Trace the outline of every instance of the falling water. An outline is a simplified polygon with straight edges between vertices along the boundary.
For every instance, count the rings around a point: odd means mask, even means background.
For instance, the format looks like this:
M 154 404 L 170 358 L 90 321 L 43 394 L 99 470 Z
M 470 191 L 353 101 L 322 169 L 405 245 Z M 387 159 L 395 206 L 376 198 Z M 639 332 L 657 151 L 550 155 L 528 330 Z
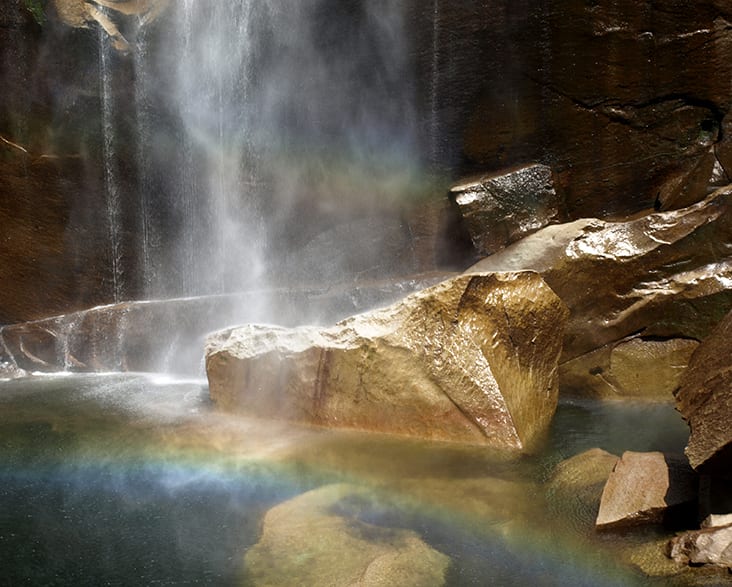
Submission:
M 369 262 L 353 263 L 354 251 L 381 260 L 379 234 L 359 249 L 352 241 L 353 231 L 333 228 L 364 217 L 360 227 L 379 226 L 379 206 L 393 206 L 414 175 L 415 118 L 412 106 L 408 43 L 404 35 L 403 4 L 392 0 L 368 3 L 313 0 L 288 4 L 264 0 L 208 3 L 183 0 L 170 4 L 159 22 L 138 34 L 134 48 L 137 137 L 139 228 L 138 260 L 147 298 L 216 294 L 266 287 L 271 276 L 294 275 L 293 279 L 312 280 L 314 274 L 341 275 L 362 272 Z M 347 262 L 341 259 L 344 246 L 352 250 Z
M 110 63 L 110 53 L 111 49 L 106 39 L 106 33 L 100 30 L 99 38 L 100 50 L 100 75 L 102 106 L 102 126 L 104 177 L 104 188 L 106 199 L 106 216 L 109 239 L 109 254 L 111 261 L 113 299 L 116 303 L 123 299 L 124 279 L 122 258 L 121 225 L 121 206 L 117 173 L 115 168 L 117 155 L 116 150 L 116 135 L 114 125 L 114 114 L 115 110 Z
M 429 94 L 429 101 L 430 123 L 429 135 L 431 163 L 434 165 L 439 161 L 439 122 L 438 99 L 440 84 L 440 9 L 439 0 L 432 0 L 432 21 L 431 64 Z

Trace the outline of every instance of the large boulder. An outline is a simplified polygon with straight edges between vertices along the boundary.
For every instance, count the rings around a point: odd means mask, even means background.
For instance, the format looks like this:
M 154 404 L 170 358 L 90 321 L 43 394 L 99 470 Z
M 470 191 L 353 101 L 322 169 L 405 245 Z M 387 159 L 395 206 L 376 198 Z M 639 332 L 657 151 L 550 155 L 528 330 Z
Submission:
M 672 455 L 665 455 L 659 452 L 642 453 L 627 451 L 616 464 L 604 487 L 596 522 L 597 529 L 609 529 L 642 524 L 667 523 L 671 525 L 687 523 L 691 516 L 696 516 L 696 502 L 698 495 L 698 478 L 683 457 Z
M 260 587 L 293 584 L 305 586 L 336 585 L 351 585 L 370 586 L 393 585 L 423 587 L 443 585 L 450 558 L 427 545 L 415 532 L 372 525 L 358 519 L 359 511 L 368 508 L 374 497 L 365 490 L 351 485 L 340 484 L 326 486 L 306 493 L 273 508 L 265 515 L 261 540 L 246 553 L 245 560 L 248 577 L 252 584 Z
M 729 313 L 719 324 L 708 338 L 704 340 L 692 357 L 688 368 L 683 377 L 681 386 L 676 395 L 676 407 L 690 426 L 690 435 L 686 453 L 692 466 L 700 471 L 728 474 L 732 458 L 732 374 L 732 313 Z
M 580 220 L 566 224 L 549 226 L 479 262 L 466 272 L 537 270 L 570 309 L 571 316 L 564 343 L 562 363 L 635 334 L 650 338 L 686 338 L 699 340 L 705 337 L 732 306 L 732 258 L 728 255 L 732 236 L 732 186 L 715 192 L 701 202 L 680 210 L 648 214 L 622 222 L 610 222 L 594 219 Z
M 251 324 L 210 335 L 206 348 L 206 365 L 212 399 L 222 408 L 270 418 L 287 419 L 320 425 L 365 429 L 420 437 L 483 444 L 512 449 L 528 449 L 547 428 L 557 404 L 557 364 L 567 309 L 535 272 L 521 272 L 460 276 L 417 293 L 390 307 L 349 318 L 330 328 L 306 327 L 291 329 Z

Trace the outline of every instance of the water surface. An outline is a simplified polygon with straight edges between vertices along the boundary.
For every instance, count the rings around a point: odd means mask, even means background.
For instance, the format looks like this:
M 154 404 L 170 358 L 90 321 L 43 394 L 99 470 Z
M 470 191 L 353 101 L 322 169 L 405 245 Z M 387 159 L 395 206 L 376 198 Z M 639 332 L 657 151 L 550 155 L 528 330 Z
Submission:
M 4 561 L 0 585 L 232 585 L 249 583 L 244 562 L 245 551 L 259 540 L 263 515 L 270 507 L 306 491 L 333 482 L 352 482 L 373 492 L 373 499 L 344 514 L 378 526 L 414 529 L 429 545 L 451 557 L 448 585 L 619 585 L 670 584 L 670 579 L 651 579 L 622 560 L 627 539 L 616 535 L 596 535 L 592 528 L 594 512 L 547 493 L 544 483 L 556 462 L 596 445 L 619 455 L 625 450 L 683 451 L 688 431 L 671 405 L 568 402 L 561 404 L 542 453 L 516 460 L 485 449 L 367 434 L 304 428 L 219 414 L 209 401 L 205 382 L 139 375 L 112 374 L 41 377 L 0 383 L 0 560 Z M 679 582 L 693 583 L 688 575 Z

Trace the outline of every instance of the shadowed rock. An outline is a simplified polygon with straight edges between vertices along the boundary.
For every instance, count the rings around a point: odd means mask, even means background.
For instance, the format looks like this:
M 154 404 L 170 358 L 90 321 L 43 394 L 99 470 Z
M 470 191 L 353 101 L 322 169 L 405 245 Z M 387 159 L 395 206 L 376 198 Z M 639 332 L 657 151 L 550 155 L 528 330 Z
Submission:
M 527 449 L 546 430 L 557 405 L 557 363 L 567 311 L 561 302 L 534 272 L 461 276 L 412 295 L 387 308 L 349 318 L 330 328 L 305 327 L 290 329 L 252 324 L 216 333 L 207 340 L 206 365 L 212 399 L 222 408 L 263 417 L 291 420 L 334 427 L 348 427 L 429 438 L 481 444 L 513 449 Z
M 623 454 L 610 475 L 603 491 L 596 523 L 597 529 L 608 529 L 641 524 L 655 524 L 666 522 L 673 525 L 685 520 L 689 513 L 685 511 L 691 505 L 695 505 L 698 493 L 698 479 L 684 458 L 663 454 L 659 452 L 641 453 L 628 451 Z M 669 518 L 672 515 L 679 515 L 676 519 Z
M 327 486 L 305 493 L 270 510 L 264 518 L 262 537 L 247 553 L 245 559 L 248 578 L 259 587 L 291 584 L 306 586 L 335 585 L 356 585 L 369 586 L 392 585 L 420 587 L 443 585 L 450 558 L 428 546 L 417 534 L 411 531 L 371 525 L 358 519 L 359 510 L 367 510 L 373 499 L 369 492 L 354 486 L 341 484 Z
M 572 395 L 605 398 L 632 397 L 657 400 L 671 401 L 675 390 L 679 387 L 682 375 L 692 354 L 699 344 L 696 340 L 676 338 L 661 340 L 644 339 L 640 337 L 635 337 L 610 344 L 566 362 L 560 366 L 560 384 L 562 391 Z
M 474 265 L 466 272 L 536 270 L 571 310 L 571 316 L 564 343 L 562 363 L 634 334 L 649 337 L 703 339 L 732 306 L 732 188 L 728 187 L 717 191 L 701 202 L 680 210 L 650 214 L 623 222 L 606 222 L 592 218 L 545 228 Z
M 715 472 L 728 473 L 732 458 L 732 377 L 732 313 L 729 313 L 720 323 L 710 336 L 704 340 L 692 357 L 688 368 L 683 377 L 681 386 L 676 395 L 676 407 L 690 426 L 690 435 L 686 453 L 692 466 L 703 472 Z
M 458 207 L 476 250 L 483 255 L 489 255 L 549 224 L 557 223 L 560 219 L 560 201 L 554 189 L 551 168 L 538 164 L 520 168 L 503 174 L 482 177 L 476 181 L 455 186 L 450 190 L 450 197 Z

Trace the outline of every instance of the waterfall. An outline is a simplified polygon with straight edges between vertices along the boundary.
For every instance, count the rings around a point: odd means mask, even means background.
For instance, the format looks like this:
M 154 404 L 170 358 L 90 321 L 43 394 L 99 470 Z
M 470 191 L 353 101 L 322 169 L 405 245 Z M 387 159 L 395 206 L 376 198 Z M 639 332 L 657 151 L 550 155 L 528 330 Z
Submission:
M 233 0 L 229 2 L 180 1 L 170 3 L 158 21 L 126 32 L 131 42 L 131 65 L 134 86 L 129 93 L 137 128 L 131 146 L 136 188 L 120 210 L 113 123 L 127 124 L 114 116 L 108 68 L 114 65 L 106 49 L 102 56 L 105 132 L 105 163 L 110 231 L 115 267 L 115 286 L 120 292 L 132 282 L 143 286 L 143 298 L 152 299 L 227 293 L 301 281 L 310 284 L 333 277 L 374 273 L 394 252 L 383 252 L 379 227 L 393 212 L 415 177 L 417 137 L 409 43 L 405 33 L 405 3 L 395 0 L 360 1 L 310 0 L 284 5 L 273 0 Z M 126 247 L 124 261 L 133 258 L 136 273 L 126 276 L 122 261 L 120 216 L 129 219 L 125 231 L 134 233 L 134 255 Z M 365 247 L 351 236 L 365 233 L 370 242 Z
M 120 194 L 116 167 L 117 163 L 115 123 L 114 119 L 115 109 L 110 62 L 110 47 L 103 30 L 99 34 L 100 76 L 102 113 L 102 150 L 106 219 L 107 223 L 113 299 L 116 303 L 123 299 L 124 281 L 122 250 L 122 227 Z

